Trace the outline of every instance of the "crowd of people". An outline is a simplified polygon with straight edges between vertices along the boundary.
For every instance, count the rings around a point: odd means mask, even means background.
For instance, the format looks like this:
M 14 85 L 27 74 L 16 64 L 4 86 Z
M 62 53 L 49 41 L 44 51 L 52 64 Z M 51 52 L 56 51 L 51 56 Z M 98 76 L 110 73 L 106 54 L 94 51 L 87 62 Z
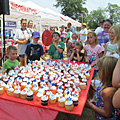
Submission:
M 97 86 L 95 90 L 97 99 L 96 101 L 88 100 L 87 99 L 86 106 L 87 107 L 93 109 L 96 113 L 96 119 L 106 120 L 110 119 L 112 120 L 119 119 L 120 115 L 119 116 L 120 111 L 119 110 L 120 106 L 119 102 L 120 74 L 119 70 L 120 66 L 120 60 L 119 56 L 120 50 L 120 25 L 115 25 L 113 26 L 112 22 L 108 19 L 100 21 L 100 27 L 93 31 L 90 30 L 84 22 L 82 25 L 82 29 L 78 35 L 75 32 L 75 30 L 70 23 L 67 24 L 67 28 L 66 30 L 64 25 L 63 25 L 60 30 L 56 27 L 55 27 L 53 32 L 52 34 L 53 42 L 52 42 L 48 51 L 49 59 L 62 59 L 64 58 L 63 53 L 66 46 L 67 48 L 67 58 L 72 61 L 85 62 L 96 68 L 95 69 L 93 79 L 98 76 L 100 80 L 101 81 L 99 86 Z M 36 31 L 33 31 L 32 26 L 33 26 L 33 22 L 34 21 L 30 20 L 27 25 L 27 20 L 25 19 L 21 19 L 21 28 L 17 30 L 14 39 L 15 43 L 18 44 L 18 51 L 17 53 L 17 49 L 13 46 L 8 46 L 7 51 L 9 59 L 4 62 L 3 64 L 3 68 L 7 68 L 7 74 L 11 68 L 12 70 L 15 65 L 19 65 L 19 63 L 16 59 L 18 54 L 20 62 L 20 66 L 26 66 L 28 62 L 36 60 L 40 60 L 40 58 L 41 58 L 46 61 L 46 58 L 44 57 L 44 53 L 42 45 L 38 44 L 38 40 L 40 39 L 40 33 Z

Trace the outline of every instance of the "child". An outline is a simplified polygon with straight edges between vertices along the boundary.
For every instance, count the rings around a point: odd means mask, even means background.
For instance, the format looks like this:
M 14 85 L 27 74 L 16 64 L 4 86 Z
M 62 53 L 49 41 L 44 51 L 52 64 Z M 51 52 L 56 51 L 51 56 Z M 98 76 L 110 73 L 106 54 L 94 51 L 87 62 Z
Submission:
M 44 53 L 42 45 L 38 44 L 38 40 L 40 39 L 40 35 L 39 32 L 35 31 L 32 33 L 32 37 L 31 37 L 33 40 L 33 42 L 28 44 L 26 48 L 25 55 L 25 67 L 27 65 L 27 61 L 28 63 L 30 59 L 30 61 L 40 60 L 40 56 L 43 60 L 47 61 L 46 60 L 44 56 L 43 57 Z
M 76 40 L 77 42 L 78 35 L 75 33 L 73 33 L 72 36 L 72 40 L 70 41 L 68 41 L 67 52 L 69 52 L 69 50 L 73 49 L 75 46 Z
M 77 62 L 83 61 L 84 57 L 84 55 L 85 54 L 81 53 L 81 51 L 83 48 L 82 42 L 81 41 L 77 41 L 74 48 L 73 49 L 72 53 L 70 57 L 70 60 L 74 61 L 73 60 L 79 61 Z
M 120 33 L 119 35 L 120 31 L 119 29 L 120 29 L 118 25 L 114 26 L 112 26 L 109 30 L 109 43 L 108 41 L 106 45 L 105 43 L 105 47 L 104 56 L 106 55 L 110 55 L 111 52 L 115 50 L 116 50 L 120 51 Z
M 97 68 L 96 64 L 98 59 L 101 57 L 102 57 L 103 53 L 102 55 L 102 49 L 100 45 L 99 46 L 97 36 L 95 32 L 89 32 L 88 35 L 88 39 L 87 37 L 88 44 L 84 46 L 86 47 L 84 47 L 85 53 L 85 62 L 86 62 L 90 63 L 94 68 L 95 66 L 95 70 L 94 73 L 93 78 L 97 77 Z
M 14 69 L 17 64 L 19 67 L 19 61 L 17 59 L 17 48 L 14 46 L 10 45 L 7 49 L 7 53 L 9 58 L 3 63 L 3 71 L 5 68 L 7 73 L 12 69 Z
M 65 38 L 66 48 L 68 45 L 68 41 L 71 41 L 72 39 L 72 33 L 69 27 L 67 30 L 66 40 Z
M 113 97 L 113 101 L 112 99 L 113 105 L 114 107 L 119 109 L 119 112 L 117 114 L 117 119 L 115 120 L 120 120 L 120 101 L 119 103 L 120 97 L 120 69 L 119 71 L 120 67 L 120 57 L 119 59 L 113 73 L 112 83 L 113 87 L 118 88 L 118 89 L 115 93 Z
M 57 32 L 55 32 L 52 34 L 53 42 L 50 46 L 48 54 L 50 59 L 63 59 L 63 52 L 65 47 L 64 43 L 59 41 L 60 38 L 60 34 Z
M 118 59 L 113 56 L 105 56 L 101 58 L 100 58 L 97 62 L 99 78 L 100 78 L 102 85 L 97 87 L 96 96 L 97 98 L 96 105 L 95 105 L 91 102 L 88 100 L 87 99 L 86 106 L 87 107 L 94 110 L 96 113 L 96 120 L 115 120 L 116 116 L 116 110 L 112 105 L 112 98 L 116 90 L 116 88 L 113 88 L 112 85 L 112 77 L 114 69 L 118 60 Z

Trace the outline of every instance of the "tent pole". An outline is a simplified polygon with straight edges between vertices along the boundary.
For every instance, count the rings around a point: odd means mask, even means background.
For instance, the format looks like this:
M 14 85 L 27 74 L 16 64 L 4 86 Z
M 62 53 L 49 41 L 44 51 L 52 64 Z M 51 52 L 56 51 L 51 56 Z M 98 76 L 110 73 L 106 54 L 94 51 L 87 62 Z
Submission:
M 3 44 L 4 42 L 3 54 L 3 63 L 5 60 L 6 55 L 5 50 L 5 17 L 3 13 L 3 42 L 4 40 Z

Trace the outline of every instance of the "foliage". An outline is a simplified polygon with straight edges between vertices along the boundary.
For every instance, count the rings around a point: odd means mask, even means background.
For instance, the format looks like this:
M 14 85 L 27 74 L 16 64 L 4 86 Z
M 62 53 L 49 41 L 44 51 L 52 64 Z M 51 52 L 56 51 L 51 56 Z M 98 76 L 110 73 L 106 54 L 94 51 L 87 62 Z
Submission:
M 91 14 L 87 14 L 89 15 L 84 19 L 84 23 L 85 22 L 88 24 L 86 25 L 90 27 L 90 29 L 95 29 L 99 26 L 101 25 L 99 24 L 101 20 L 108 18 L 105 16 L 107 16 L 105 10 L 100 8 L 96 9 L 98 10 L 94 10 L 89 13 Z
M 61 13 L 66 16 L 68 16 L 74 19 L 75 20 L 81 20 L 81 14 L 84 13 L 85 17 L 88 13 L 88 12 L 87 8 L 84 8 L 83 5 L 85 4 L 86 0 L 55 0 L 58 2 L 53 6 L 57 7 L 61 7 L 62 9 L 61 8 Z
M 114 25 L 120 22 L 120 6 L 119 6 L 116 4 L 114 4 L 108 3 L 108 5 L 106 9 L 106 11 L 109 15 L 109 19 L 114 23 Z

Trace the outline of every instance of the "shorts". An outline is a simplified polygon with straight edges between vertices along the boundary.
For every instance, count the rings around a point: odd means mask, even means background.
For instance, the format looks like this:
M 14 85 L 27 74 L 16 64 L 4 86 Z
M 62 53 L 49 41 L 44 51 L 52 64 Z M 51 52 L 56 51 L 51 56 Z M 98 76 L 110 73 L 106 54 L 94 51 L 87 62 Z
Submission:
M 24 58 L 25 54 L 21 54 L 23 55 L 19 55 L 19 57 Z

